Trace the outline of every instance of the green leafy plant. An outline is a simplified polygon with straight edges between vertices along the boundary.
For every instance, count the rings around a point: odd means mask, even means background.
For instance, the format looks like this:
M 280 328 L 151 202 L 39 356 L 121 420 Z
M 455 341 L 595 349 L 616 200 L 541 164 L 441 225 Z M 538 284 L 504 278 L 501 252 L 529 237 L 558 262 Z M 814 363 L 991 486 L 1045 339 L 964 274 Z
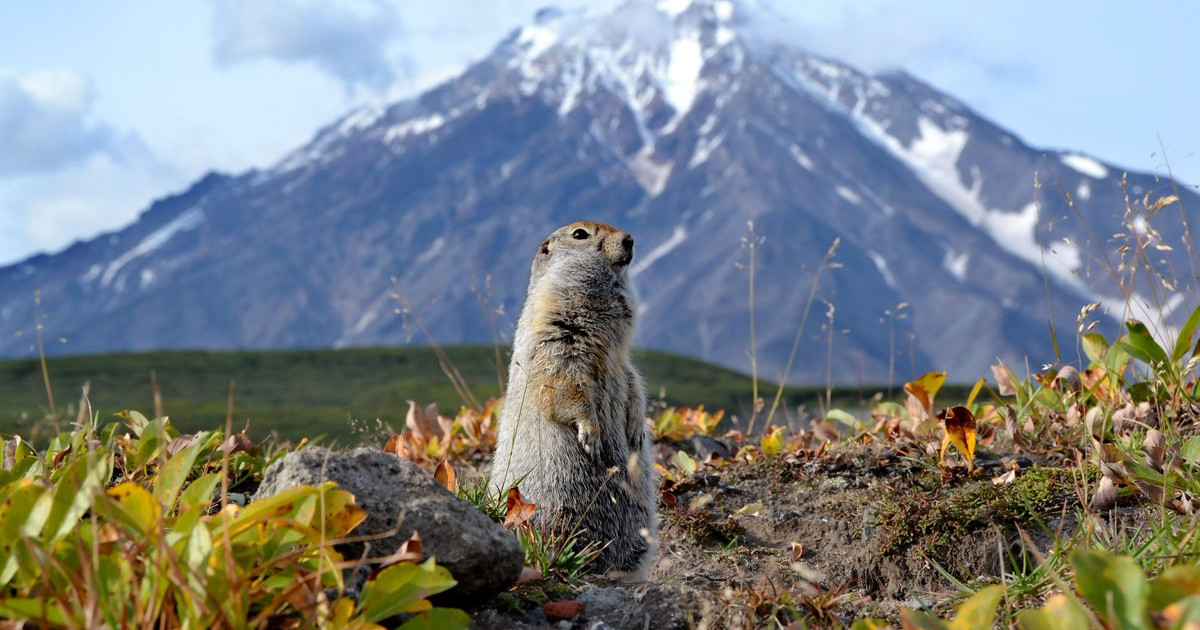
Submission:
M 1119 628 L 1133 630 L 1150 630 L 1154 628 L 1188 628 L 1200 622 L 1200 565 L 1181 565 L 1170 568 L 1154 578 L 1148 578 L 1133 558 L 1098 550 L 1079 549 L 1069 554 L 1074 576 L 1074 585 L 1062 583 L 1062 591 L 1050 597 L 1041 607 L 1016 612 L 1017 625 L 1024 630 L 1074 630 Z M 982 588 L 959 606 L 953 619 L 946 621 L 919 611 L 906 610 L 901 617 L 905 630 L 986 630 L 992 628 L 1006 589 L 1000 584 Z
M 266 628 L 304 619 L 326 627 L 365 628 L 398 613 L 414 614 L 407 627 L 465 627 L 469 621 L 462 612 L 433 609 L 426 597 L 454 586 L 453 578 L 433 562 L 398 564 L 383 569 L 365 585 L 360 602 L 341 598 L 343 569 L 350 566 L 334 548 L 366 516 L 352 495 L 331 485 L 297 487 L 243 506 L 228 502 L 222 489 L 230 487 L 231 476 L 260 472 L 265 458 L 254 446 L 217 432 L 180 436 L 165 418 L 152 419 L 127 411 L 124 423 L 110 423 L 97 432 L 97 420 L 54 438 L 43 454 L 17 438 L 5 441 L 0 490 L 0 617 L 63 628 L 144 627 Z

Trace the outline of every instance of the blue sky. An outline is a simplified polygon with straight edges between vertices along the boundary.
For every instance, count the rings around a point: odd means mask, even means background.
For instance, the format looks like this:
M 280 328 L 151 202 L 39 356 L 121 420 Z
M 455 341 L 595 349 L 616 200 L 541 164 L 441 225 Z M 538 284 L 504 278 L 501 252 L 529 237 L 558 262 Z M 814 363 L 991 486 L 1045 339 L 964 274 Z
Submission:
M 208 170 L 237 171 L 269 165 L 355 105 L 402 98 L 432 85 L 481 56 L 509 30 L 527 21 L 546 0 L 406 2 L 402 0 L 198 0 L 166 3 L 123 0 L 70 4 L 53 1 L 0 3 L 0 264 L 12 263 L 40 251 L 53 251 L 131 222 L 153 199 L 182 189 Z M 1139 3 L 1018 1 L 979 3 L 928 0 L 923 2 L 758 0 L 784 16 L 799 45 L 875 71 L 901 67 L 950 94 L 1037 147 L 1074 149 L 1128 169 L 1167 174 L 1162 147 L 1177 177 L 1190 184 L 1200 183 L 1200 131 L 1193 33 L 1200 22 L 1200 3 L 1145 1 Z M 560 7 L 610 3 L 563 0 Z

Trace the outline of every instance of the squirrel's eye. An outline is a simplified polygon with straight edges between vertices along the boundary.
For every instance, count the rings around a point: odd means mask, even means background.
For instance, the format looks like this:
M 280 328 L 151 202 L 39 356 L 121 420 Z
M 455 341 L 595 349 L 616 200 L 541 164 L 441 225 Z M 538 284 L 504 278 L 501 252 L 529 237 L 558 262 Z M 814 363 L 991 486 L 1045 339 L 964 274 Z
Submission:
M 576 228 L 572 233 L 572 238 L 579 240 L 583 240 L 589 238 L 589 234 L 587 230 L 583 228 Z

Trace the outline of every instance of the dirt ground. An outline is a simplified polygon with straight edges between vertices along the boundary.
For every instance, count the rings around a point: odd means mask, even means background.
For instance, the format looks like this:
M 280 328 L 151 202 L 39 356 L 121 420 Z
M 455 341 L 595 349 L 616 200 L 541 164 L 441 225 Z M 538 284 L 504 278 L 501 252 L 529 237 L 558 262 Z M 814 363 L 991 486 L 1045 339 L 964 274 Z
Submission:
M 963 467 L 942 468 L 916 445 L 891 442 L 847 445 L 790 455 L 760 456 L 752 461 L 716 461 L 703 465 L 692 476 L 664 483 L 660 557 L 649 583 L 629 584 L 596 579 L 573 585 L 553 582 L 518 588 L 472 614 L 477 628 L 679 628 L 842 627 L 864 616 L 896 621 L 903 607 L 942 610 L 956 602 L 957 583 L 996 581 L 1003 565 L 1031 561 L 1028 543 L 1045 550 L 1059 529 L 1070 527 L 1079 506 L 1077 472 L 1056 465 L 1052 458 L 978 453 L 972 474 Z M 546 602 L 580 602 L 566 608 L 575 615 L 560 620 Z

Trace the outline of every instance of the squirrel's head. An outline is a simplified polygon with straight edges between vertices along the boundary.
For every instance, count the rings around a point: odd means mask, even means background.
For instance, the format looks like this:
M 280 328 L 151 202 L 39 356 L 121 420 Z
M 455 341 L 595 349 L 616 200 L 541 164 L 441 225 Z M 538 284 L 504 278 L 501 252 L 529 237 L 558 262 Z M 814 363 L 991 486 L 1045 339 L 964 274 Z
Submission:
M 627 270 L 632 260 L 634 240 L 629 233 L 609 225 L 594 222 L 578 221 L 557 229 L 542 242 L 534 259 L 532 268 L 531 285 L 536 283 L 552 269 L 556 270 L 555 276 L 573 276 L 580 280 L 590 282 L 603 281 L 605 276 L 623 288 L 627 285 Z

